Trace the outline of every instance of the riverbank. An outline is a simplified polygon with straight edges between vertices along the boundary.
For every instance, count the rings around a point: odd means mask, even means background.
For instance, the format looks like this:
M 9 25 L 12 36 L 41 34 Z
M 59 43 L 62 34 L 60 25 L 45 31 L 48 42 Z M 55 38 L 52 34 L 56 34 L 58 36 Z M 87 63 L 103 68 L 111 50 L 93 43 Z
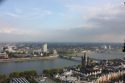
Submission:
M 29 70 L 33 70 L 38 71 L 36 72 L 40 75 L 43 71 L 43 70 L 48 69 L 60 68 L 67 67 L 75 65 L 79 65 L 81 63 L 78 62 L 69 60 L 63 59 L 59 57 L 55 58 L 43 59 L 28 61 L 29 60 L 24 61 L 20 62 L 22 61 L 18 62 L 11 62 L 13 61 L 7 62 L 1 62 L 0 65 L 0 73 L 3 74 L 7 75 L 13 72 L 20 72 Z
M 51 59 L 59 57 L 57 56 L 48 56 L 44 57 L 33 57 L 21 58 L 14 58 L 4 59 L 0 59 L 0 63 L 5 62 L 15 62 L 28 61 L 38 60 L 42 60 L 45 59 L 43 60 L 47 59 Z

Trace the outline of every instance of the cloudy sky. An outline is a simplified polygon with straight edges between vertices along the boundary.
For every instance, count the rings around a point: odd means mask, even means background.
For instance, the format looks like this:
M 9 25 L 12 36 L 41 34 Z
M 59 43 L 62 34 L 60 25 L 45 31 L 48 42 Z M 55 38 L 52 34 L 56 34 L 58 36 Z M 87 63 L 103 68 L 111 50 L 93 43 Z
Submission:
M 0 4 L 0 41 L 39 41 L 58 42 L 122 42 L 125 38 L 125 9 L 124 0 L 3 0 Z

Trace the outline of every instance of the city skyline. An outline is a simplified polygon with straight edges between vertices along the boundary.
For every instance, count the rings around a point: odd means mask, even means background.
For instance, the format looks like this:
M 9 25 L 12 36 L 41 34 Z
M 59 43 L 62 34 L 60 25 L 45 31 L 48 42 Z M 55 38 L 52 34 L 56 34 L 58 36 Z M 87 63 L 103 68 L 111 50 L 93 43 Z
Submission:
M 0 5 L 0 41 L 37 41 L 58 42 L 123 42 L 125 34 L 124 32 L 125 30 L 124 25 L 125 27 L 125 8 L 124 1 L 122 0 L 90 0 L 78 0 L 80 1 L 72 0 L 51 0 L 53 1 L 47 0 L 12 0 L 3 0 L 3 1 Z

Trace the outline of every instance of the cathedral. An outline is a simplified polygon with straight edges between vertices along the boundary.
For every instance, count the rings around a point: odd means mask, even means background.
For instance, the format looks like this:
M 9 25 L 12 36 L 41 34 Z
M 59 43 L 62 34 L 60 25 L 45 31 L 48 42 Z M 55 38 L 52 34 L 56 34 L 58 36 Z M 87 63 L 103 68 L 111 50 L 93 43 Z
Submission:
M 123 52 L 125 52 L 125 39 L 124 41 Z

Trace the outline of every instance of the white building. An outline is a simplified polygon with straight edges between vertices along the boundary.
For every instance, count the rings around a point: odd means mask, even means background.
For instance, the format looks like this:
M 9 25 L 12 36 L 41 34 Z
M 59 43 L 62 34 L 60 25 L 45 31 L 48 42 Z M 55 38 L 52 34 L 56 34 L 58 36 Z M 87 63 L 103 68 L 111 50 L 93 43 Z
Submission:
M 59 54 L 56 52 L 58 51 L 54 49 L 53 52 L 53 54 Z
M 102 49 L 107 50 L 108 47 L 105 45 L 101 46 Z
M 17 47 L 15 46 L 7 46 L 7 47 L 6 51 L 13 52 L 17 52 L 13 49 Z
M 8 57 L 7 53 L 0 53 L 0 58 L 8 58 Z
M 41 49 L 36 49 L 38 50 L 33 50 L 33 56 L 36 56 L 34 57 L 39 56 L 43 56 L 43 52 L 42 54 Z
M 0 48 L 0 52 L 3 52 L 3 48 Z
M 48 52 L 47 43 L 43 44 L 43 52 L 47 53 Z

